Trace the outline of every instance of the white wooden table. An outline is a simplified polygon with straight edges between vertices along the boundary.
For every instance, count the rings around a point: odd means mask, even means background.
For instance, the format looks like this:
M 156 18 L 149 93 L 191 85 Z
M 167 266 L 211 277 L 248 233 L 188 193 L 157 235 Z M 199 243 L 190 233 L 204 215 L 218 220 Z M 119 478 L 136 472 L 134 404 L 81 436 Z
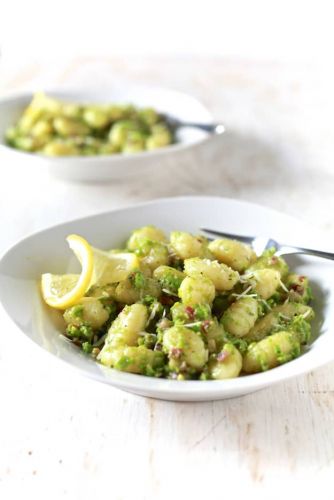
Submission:
M 334 447 L 334 364 L 269 389 L 236 399 L 202 404 L 171 403 L 137 397 L 83 378 L 71 369 L 46 355 L 22 336 L 1 310 L 0 359 L 1 400 L 0 411 L 0 498 L 90 499 L 99 497 L 116 499 L 224 498 L 231 493 L 237 498 L 243 494 L 251 498 L 308 497 L 321 494 L 322 498 L 333 499 Z M 14 73 L 2 75 L 0 90 L 2 94 L 22 89 L 99 83 L 102 87 L 115 79 L 155 83 L 191 93 L 201 99 L 212 111 L 215 117 L 225 121 L 228 130 L 223 143 L 193 150 L 182 163 L 170 157 L 152 179 L 142 178 L 102 186 L 69 184 L 51 179 L 42 171 L 29 172 L 0 158 L 1 251 L 26 234 L 64 220 L 156 197 L 184 194 L 214 194 L 258 202 L 294 215 L 327 231 L 329 239 L 334 237 L 334 162 L 332 76 L 322 68 L 213 59 L 99 60 L 78 60 L 56 65 L 27 67 Z

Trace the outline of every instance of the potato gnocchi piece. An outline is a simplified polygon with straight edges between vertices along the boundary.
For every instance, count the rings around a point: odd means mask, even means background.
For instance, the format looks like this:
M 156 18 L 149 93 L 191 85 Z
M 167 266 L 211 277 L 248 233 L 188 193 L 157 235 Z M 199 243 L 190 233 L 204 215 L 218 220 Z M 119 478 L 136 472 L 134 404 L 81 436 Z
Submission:
M 218 239 L 209 243 L 208 247 L 216 259 L 220 262 L 225 264 L 238 272 L 242 272 L 246 270 L 250 265 L 256 261 L 256 255 L 251 247 L 240 242 L 235 240 L 227 239 Z
M 209 377 L 215 380 L 220 380 L 238 377 L 240 373 L 242 368 L 243 362 L 242 356 L 238 350 L 234 345 L 230 343 L 226 343 L 221 351 L 214 357 L 209 361 L 208 367 Z
M 226 343 L 226 335 L 223 327 L 216 318 L 212 318 L 211 313 L 211 309 L 209 305 L 205 304 L 193 306 L 188 306 L 180 302 L 176 302 L 173 306 L 170 311 L 174 325 L 182 325 L 197 332 L 201 332 L 208 348 L 209 352 L 217 352 L 222 346 L 225 341 Z
M 212 281 L 205 277 L 199 276 L 193 277 L 187 276 L 182 282 L 178 290 L 178 294 L 183 303 L 187 305 L 193 306 L 199 304 L 207 304 L 211 305 L 215 297 L 215 287 Z
M 287 276 L 285 284 L 287 289 L 289 290 L 288 295 L 289 299 L 293 302 L 300 302 L 306 304 L 309 302 L 312 296 L 308 278 L 304 276 L 292 273 Z
M 89 133 L 89 129 L 83 122 L 76 120 L 64 117 L 58 117 L 53 120 L 53 126 L 56 133 L 63 137 L 80 136 L 84 136 Z
M 140 249 L 142 240 L 147 240 L 165 243 L 167 243 L 167 239 L 163 231 L 159 229 L 152 225 L 148 225 L 140 228 L 133 231 L 128 241 L 127 246 L 128 249 L 134 251 L 137 249 Z
M 246 338 L 251 341 L 259 341 L 268 335 L 276 328 L 280 327 L 283 321 L 284 323 L 291 321 L 295 316 L 302 315 L 306 317 L 308 321 L 312 320 L 314 316 L 313 309 L 309 306 L 298 303 L 287 302 L 289 303 L 277 305 L 272 309 L 273 310 L 258 320 L 253 327 L 249 331 Z
M 163 338 L 163 350 L 168 355 L 169 361 L 169 369 L 174 372 L 186 372 L 193 369 L 193 370 L 198 371 L 202 369 L 208 360 L 208 351 L 202 339 L 199 334 L 183 326 L 175 326 L 165 331 Z
M 253 291 L 259 295 L 262 299 L 266 300 L 270 298 L 274 294 L 281 284 L 281 277 L 280 272 L 274 269 L 259 269 L 250 274 L 248 281 L 252 286 Z M 247 278 L 247 275 L 244 277 Z
M 31 130 L 30 135 L 41 140 L 42 141 L 46 142 L 50 140 L 52 132 L 52 125 L 50 121 L 51 120 L 38 120 L 34 125 Z
M 159 376 L 163 373 L 165 361 L 165 357 L 163 353 L 158 351 L 154 351 L 143 346 L 125 346 L 114 348 L 110 345 L 108 346 L 100 352 L 99 359 L 102 364 L 109 367 L 113 367 L 118 370 L 137 374 L 141 374 L 149 376 Z
M 233 302 L 229 308 L 224 313 L 221 320 L 224 329 L 230 334 L 237 337 L 242 337 L 246 336 L 254 325 L 258 317 L 258 301 L 254 298 L 245 296 Z
M 173 322 L 176 324 L 196 323 L 207 320 L 211 318 L 211 307 L 207 304 L 197 304 L 193 306 L 190 306 L 180 302 L 176 302 L 171 308 L 170 312 L 172 317 Z
M 276 249 L 272 248 L 264 251 L 262 255 L 248 268 L 248 272 L 252 272 L 261 269 L 274 269 L 280 272 L 281 279 L 284 279 L 287 275 L 289 271 L 288 265 L 285 260 L 281 257 L 275 255 Z
M 134 304 L 140 300 L 141 296 L 141 290 L 137 289 L 133 284 L 129 278 L 117 284 L 114 295 L 117 302 L 130 305 Z
M 69 325 L 73 325 L 79 327 L 83 325 L 88 325 L 92 327 L 92 329 L 97 330 L 105 324 L 109 317 L 109 313 L 103 305 L 99 299 L 92 297 L 83 297 L 77 304 L 69 308 L 64 312 L 64 316 L 65 322 Z
M 191 277 L 196 277 L 198 274 L 210 279 L 213 283 L 217 291 L 228 291 L 232 289 L 239 280 L 239 273 L 228 266 L 212 260 L 195 257 L 184 261 L 184 270 L 185 274 Z
M 153 273 L 156 268 L 160 266 L 169 264 L 169 254 L 168 249 L 166 245 L 162 243 L 147 239 L 140 239 L 140 247 L 136 248 L 135 253 L 139 256 L 141 265 L 149 269 Z
M 185 232 L 177 231 L 173 231 L 170 236 L 170 246 L 172 253 L 176 255 L 179 258 L 183 260 L 195 257 L 207 258 L 211 258 L 212 256 L 211 252 L 208 249 L 208 241 L 205 237 L 201 236 L 194 236 L 189 233 Z
M 161 287 L 157 281 L 144 275 L 141 271 L 136 271 L 130 275 L 130 277 L 123 281 L 119 282 L 114 292 L 114 296 L 116 300 L 121 303 L 128 304 L 134 304 L 148 295 L 157 298 L 161 295 Z
M 300 343 L 294 333 L 295 332 L 282 330 L 258 342 L 250 344 L 243 360 L 243 371 L 246 373 L 254 373 L 267 370 L 289 361 L 300 355 Z
M 129 305 L 125 306 L 114 321 L 109 329 L 105 342 L 105 345 L 100 354 L 100 360 L 102 355 L 103 350 L 109 347 L 114 348 L 125 345 L 132 346 L 136 346 L 140 332 L 145 330 L 146 325 L 148 318 L 148 313 L 146 305 L 136 303 L 138 304 Z
M 185 277 L 184 273 L 170 266 L 163 265 L 156 268 L 153 273 L 153 277 L 158 280 L 162 288 L 172 293 L 177 295 L 180 286 L 182 282 Z
M 102 129 L 108 125 L 109 119 L 109 115 L 107 107 L 104 108 L 96 106 L 90 106 L 83 110 L 82 117 L 86 124 L 93 129 Z
M 74 156 L 79 155 L 79 150 L 74 143 L 72 144 L 61 139 L 56 138 L 47 143 L 43 149 L 42 148 L 42 153 L 48 156 Z M 16 147 L 19 149 L 24 149 L 22 145 L 17 144 Z
M 204 324 L 202 329 L 204 330 L 209 352 L 212 353 L 216 353 L 220 351 L 226 341 L 226 333 L 223 327 L 216 318 L 214 318 Z

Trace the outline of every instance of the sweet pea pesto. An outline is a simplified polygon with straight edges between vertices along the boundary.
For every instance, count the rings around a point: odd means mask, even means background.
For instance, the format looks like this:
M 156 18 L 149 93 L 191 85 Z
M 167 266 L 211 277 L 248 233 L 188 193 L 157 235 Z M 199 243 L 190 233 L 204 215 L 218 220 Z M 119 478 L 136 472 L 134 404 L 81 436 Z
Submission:
M 42 93 L 38 93 L 34 97 L 15 125 L 7 129 L 5 136 L 6 141 L 9 146 L 23 151 L 40 153 L 49 156 L 70 156 L 109 155 L 117 153 L 134 153 L 146 150 L 151 150 L 167 146 L 173 142 L 173 135 L 166 123 L 156 110 L 149 108 L 140 109 L 133 106 L 116 104 L 102 105 L 93 104 L 89 105 L 63 102 L 47 96 Z
M 162 231 L 150 225 L 133 231 L 122 254 L 134 254 L 138 259 L 138 268 L 130 271 L 121 281 L 100 284 L 96 282 L 76 304 L 65 310 L 64 316 L 67 326 L 65 335 L 103 365 L 131 373 L 181 380 L 220 380 L 268 370 L 296 358 L 310 339 L 310 322 L 315 315 L 309 304 L 311 293 L 308 278 L 291 272 L 283 258 L 276 256 L 274 249 L 266 251 L 258 258 L 251 247 L 233 240 L 219 239 L 213 241 L 181 231 L 171 232 L 169 240 Z

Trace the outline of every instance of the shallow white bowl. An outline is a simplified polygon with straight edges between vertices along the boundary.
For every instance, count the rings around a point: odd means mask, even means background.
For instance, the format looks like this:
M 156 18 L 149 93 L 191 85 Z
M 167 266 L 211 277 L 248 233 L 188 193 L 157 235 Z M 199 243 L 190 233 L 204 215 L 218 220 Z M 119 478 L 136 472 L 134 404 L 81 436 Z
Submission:
M 308 350 L 298 359 L 267 372 L 223 381 L 176 381 L 152 378 L 120 372 L 103 367 L 84 354 L 61 335 L 61 316 L 44 305 L 39 292 L 38 281 L 43 272 L 61 273 L 70 270 L 70 252 L 64 238 L 72 232 L 83 236 L 96 247 L 105 248 L 118 247 L 125 241 L 131 229 L 148 224 L 154 224 L 167 231 L 175 229 L 197 232 L 203 227 L 244 234 L 269 235 L 286 243 L 321 246 L 320 238 L 314 239 L 314 228 L 311 233 L 297 221 L 285 215 L 257 205 L 223 198 L 205 197 L 186 197 L 159 200 L 81 219 L 56 226 L 33 235 L 18 243 L 5 254 L 0 262 L 0 299 L 6 311 L 22 332 L 47 351 L 80 370 L 84 374 L 94 379 L 140 395 L 170 400 L 197 401 L 221 399 L 242 395 L 314 369 L 334 359 L 334 339 L 333 330 L 334 318 L 333 263 L 320 258 L 302 257 L 288 259 L 294 270 L 310 277 L 315 297 L 316 319 L 312 324 L 316 339 Z
M 82 157 L 47 157 L 39 154 L 23 152 L 7 146 L 4 141 L 4 135 L 7 128 L 15 123 L 23 110 L 31 100 L 33 95 L 29 93 L 4 98 L 0 100 L 0 154 L 7 154 L 17 161 L 29 162 L 29 166 L 33 168 L 34 164 L 42 164 L 56 177 L 71 181 L 92 182 L 99 182 L 107 180 L 118 179 L 131 175 L 136 175 L 144 169 L 150 167 L 159 168 L 159 163 L 164 156 L 172 152 L 180 155 L 193 146 L 209 139 L 212 135 L 194 128 L 182 128 L 177 132 L 176 143 L 161 149 L 133 154 L 122 154 Z M 79 90 L 45 91 L 49 95 L 69 102 L 88 103 L 129 103 L 142 107 L 153 107 L 160 112 L 168 114 L 183 121 L 196 122 L 207 124 L 212 123 L 212 117 L 208 110 L 196 99 L 186 94 L 162 88 L 134 85 L 115 85 L 107 91 L 87 90 Z

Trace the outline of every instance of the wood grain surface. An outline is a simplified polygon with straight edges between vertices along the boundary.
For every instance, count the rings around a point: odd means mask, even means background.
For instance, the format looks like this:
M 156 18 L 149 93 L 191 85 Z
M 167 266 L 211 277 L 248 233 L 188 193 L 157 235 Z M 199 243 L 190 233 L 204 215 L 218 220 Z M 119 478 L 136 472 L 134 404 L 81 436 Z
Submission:
M 307 375 L 240 398 L 208 403 L 175 403 L 141 398 L 86 379 L 41 351 L 24 338 L 1 310 L 0 361 L 1 400 L 0 413 L 0 499 L 16 498 L 83 499 L 103 497 L 118 500 L 205 498 L 223 499 L 228 496 L 254 498 L 311 497 L 334 498 L 332 482 L 334 471 L 334 363 Z M 207 105 L 215 117 L 227 123 L 225 141 L 195 148 L 180 162 L 175 156 L 167 157 L 151 175 L 113 184 L 95 185 L 68 184 L 52 179 L 41 168 L 29 171 L 1 156 L 0 208 L 2 225 L 1 251 L 29 232 L 72 218 L 152 198 L 182 194 L 214 194 L 257 202 L 286 212 L 327 231 L 329 242 L 334 236 L 334 162 L 332 76 L 325 68 L 209 58 L 189 59 L 113 59 L 101 58 L 32 65 L 1 73 L 0 94 L 27 89 L 98 85 L 103 89 L 112 81 L 133 80 L 170 87 L 193 94 Z

